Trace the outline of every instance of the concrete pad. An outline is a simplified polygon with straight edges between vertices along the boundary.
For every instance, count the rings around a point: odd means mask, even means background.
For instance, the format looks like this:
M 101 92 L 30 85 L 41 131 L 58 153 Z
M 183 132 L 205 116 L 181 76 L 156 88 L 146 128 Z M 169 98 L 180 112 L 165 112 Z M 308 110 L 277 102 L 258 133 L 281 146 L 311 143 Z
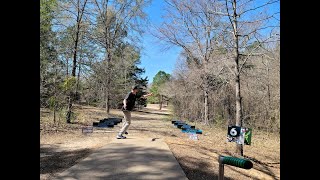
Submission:
M 93 153 L 74 166 L 61 173 L 53 179 L 74 180 L 79 180 L 83 179 L 88 180 L 102 179 L 113 180 L 138 180 L 142 179 L 149 180 L 186 180 L 188 179 L 167 145 L 160 139 L 155 139 L 153 142 L 151 138 L 132 137 L 128 136 L 127 139 L 116 139 L 106 146 Z

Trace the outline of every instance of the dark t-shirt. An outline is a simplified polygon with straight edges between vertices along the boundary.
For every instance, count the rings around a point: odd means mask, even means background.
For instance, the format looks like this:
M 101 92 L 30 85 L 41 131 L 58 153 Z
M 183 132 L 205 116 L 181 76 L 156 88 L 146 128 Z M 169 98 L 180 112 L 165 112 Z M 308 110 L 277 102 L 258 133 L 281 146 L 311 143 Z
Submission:
M 125 104 L 127 105 L 125 110 L 124 107 L 121 109 L 124 110 L 132 111 L 134 107 L 136 98 L 136 95 L 131 92 L 129 92 L 124 99 L 126 99 L 127 103 Z

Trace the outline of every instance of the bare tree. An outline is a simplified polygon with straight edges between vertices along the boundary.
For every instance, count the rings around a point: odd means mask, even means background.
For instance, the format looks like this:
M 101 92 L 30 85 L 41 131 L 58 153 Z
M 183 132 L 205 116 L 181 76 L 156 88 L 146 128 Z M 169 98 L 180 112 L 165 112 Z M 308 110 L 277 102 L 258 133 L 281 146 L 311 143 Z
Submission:
M 202 83 L 204 116 L 204 123 L 207 124 L 209 123 L 208 103 L 210 78 L 209 77 L 208 61 L 210 60 L 216 43 L 215 39 L 220 25 L 219 22 L 221 15 L 210 13 L 210 10 L 216 6 L 222 6 L 217 3 L 209 3 L 204 0 L 193 0 L 189 1 L 175 0 L 167 0 L 166 3 L 168 4 L 166 20 L 157 30 L 157 34 L 154 35 L 160 39 L 160 40 L 172 45 L 178 46 L 182 48 L 190 61 L 193 61 L 197 68 L 203 70 L 199 71 L 202 74 L 201 79 Z
M 204 111 L 203 109 L 205 123 L 208 124 L 209 117 L 208 110 L 210 106 L 208 93 L 210 88 L 217 90 L 223 85 L 234 86 L 235 102 L 235 121 L 237 126 L 243 126 L 243 113 L 241 89 L 241 76 L 245 69 L 250 68 L 250 61 L 255 57 L 261 56 L 266 53 L 257 51 L 261 46 L 278 40 L 275 33 L 271 33 L 276 29 L 279 28 L 277 16 L 279 12 L 270 13 L 262 9 L 279 2 L 278 0 L 269 0 L 265 2 L 256 2 L 251 0 L 243 1 L 234 0 L 216 1 L 193 0 L 189 1 L 177 0 L 167 0 L 167 15 L 164 17 L 165 21 L 157 30 L 158 34 L 154 35 L 165 43 L 181 47 L 186 55 L 186 61 L 190 64 L 191 60 L 194 67 L 198 67 L 199 71 L 193 68 L 189 68 L 189 70 L 198 72 L 202 81 L 201 85 L 204 96 Z M 242 145 L 237 145 L 237 152 L 243 157 L 243 149 Z M 220 99 L 211 97 L 211 104 L 216 103 L 212 101 L 220 101 Z M 265 33 L 266 31 L 271 32 L 269 35 Z M 223 79 L 220 74 L 225 74 Z M 216 68 L 219 64 L 221 68 Z M 212 111 L 214 106 L 209 110 Z M 229 73 L 225 72 L 229 69 Z M 212 66 L 212 63 L 217 65 Z
M 268 37 L 261 40 L 257 37 L 260 33 L 259 30 L 266 28 L 264 22 L 269 19 L 275 17 L 273 16 L 279 12 L 269 15 L 258 15 L 263 13 L 259 9 L 268 5 L 279 2 L 278 0 L 272 0 L 265 3 L 259 6 L 254 7 L 251 0 L 246 1 L 239 4 L 237 0 L 232 0 L 231 3 L 227 0 L 225 0 L 225 6 L 226 14 L 229 20 L 230 26 L 227 25 L 226 30 L 230 32 L 231 30 L 232 37 L 232 41 L 226 41 L 226 46 L 229 50 L 231 54 L 231 57 L 234 61 L 234 67 L 232 71 L 234 75 L 235 86 L 236 106 L 236 125 L 242 127 L 243 123 L 241 87 L 240 85 L 241 73 L 246 64 L 249 57 L 260 54 L 254 54 L 254 50 L 260 46 L 260 44 L 268 42 L 272 37 Z M 242 50 L 252 44 L 252 39 L 258 40 L 257 45 L 248 52 L 245 52 Z M 243 147 L 240 143 L 237 146 L 237 151 L 240 156 L 243 156 Z M 250 20 L 246 19 L 249 13 L 255 17 L 251 16 Z

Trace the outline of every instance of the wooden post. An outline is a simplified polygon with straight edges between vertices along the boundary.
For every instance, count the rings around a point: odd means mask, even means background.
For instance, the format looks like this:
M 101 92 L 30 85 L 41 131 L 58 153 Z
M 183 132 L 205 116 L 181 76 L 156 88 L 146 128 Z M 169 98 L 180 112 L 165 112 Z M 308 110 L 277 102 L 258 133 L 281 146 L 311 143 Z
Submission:
M 219 166 L 219 176 L 218 180 L 224 180 L 224 164 L 220 163 Z
M 219 167 L 219 173 L 218 180 L 223 180 L 224 178 L 224 165 L 221 160 L 222 158 L 222 156 L 220 156 L 218 157 Z

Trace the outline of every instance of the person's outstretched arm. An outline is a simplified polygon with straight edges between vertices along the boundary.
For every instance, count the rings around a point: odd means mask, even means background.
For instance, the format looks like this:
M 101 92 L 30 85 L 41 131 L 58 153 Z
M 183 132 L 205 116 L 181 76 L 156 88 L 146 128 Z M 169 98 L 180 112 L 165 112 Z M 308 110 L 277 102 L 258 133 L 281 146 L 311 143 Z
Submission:
M 141 98 L 147 98 L 148 96 L 152 96 L 154 94 L 150 93 L 147 93 L 149 94 L 143 95 L 142 94 Z

